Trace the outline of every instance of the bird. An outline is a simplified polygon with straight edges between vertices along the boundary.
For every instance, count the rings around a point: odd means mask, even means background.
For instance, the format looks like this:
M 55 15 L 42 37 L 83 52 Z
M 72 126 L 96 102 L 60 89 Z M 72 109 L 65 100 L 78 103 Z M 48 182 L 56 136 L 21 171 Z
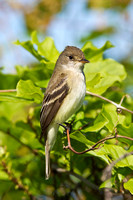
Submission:
M 74 46 L 67 46 L 64 50 L 59 56 L 56 62 L 54 70 L 47 87 L 45 92 L 41 110 L 40 115 L 41 136 L 45 141 L 45 169 L 46 179 L 49 179 L 50 175 L 50 153 L 55 143 L 59 127 L 59 125 L 65 122 L 71 116 L 78 111 L 78 109 L 82 106 L 86 92 L 86 85 L 85 76 L 83 70 L 85 64 L 90 62 L 85 58 L 83 51 L 78 48 Z

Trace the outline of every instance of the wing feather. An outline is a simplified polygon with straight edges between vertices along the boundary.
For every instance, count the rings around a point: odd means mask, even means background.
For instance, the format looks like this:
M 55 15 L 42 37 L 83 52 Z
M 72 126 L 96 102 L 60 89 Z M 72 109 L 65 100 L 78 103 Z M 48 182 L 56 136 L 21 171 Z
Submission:
M 45 135 L 47 128 L 55 116 L 59 109 L 65 97 L 68 93 L 69 92 L 69 88 L 66 82 L 66 76 L 59 81 L 57 81 L 57 82 L 52 89 L 50 92 L 48 87 L 48 92 L 46 89 L 46 94 L 45 94 L 41 111 L 40 117 L 40 121 L 42 133 L 41 134 L 41 138 Z

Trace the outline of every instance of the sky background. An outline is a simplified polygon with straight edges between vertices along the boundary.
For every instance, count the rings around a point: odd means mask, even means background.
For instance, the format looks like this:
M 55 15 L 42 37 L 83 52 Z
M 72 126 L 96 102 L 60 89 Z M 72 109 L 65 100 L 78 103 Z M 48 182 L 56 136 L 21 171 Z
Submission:
M 93 42 L 97 47 L 101 47 L 108 39 L 116 46 L 105 53 L 107 57 L 113 58 L 118 61 L 122 59 L 127 56 L 133 47 L 132 40 L 133 42 L 133 2 L 131 2 L 126 9 L 126 11 L 128 14 L 128 22 L 125 15 L 117 10 L 109 9 L 98 9 L 100 10 L 92 9 L 87 9 L 86 5 L 88 1 L 84 0 L 69 0 L 71 1 L 66 1 L 66 3 L 61 11 L 54 16 L 49 24 L 45 33 L 38 33 L 40 40 L 44 40 L 45 36 L 50 36 L 54 39 L 56 47 L 59 51 L 63 50 L 66 45 L 72 45 L 82 47 L 83 45 L 80 41 L 80 39 L 88 34 L 89 35 L 92 31 L 97 29 L 103 26 L 114 26 L 116 30 L 115 34 L 104 36 L 98 38 L 93 40 Z M 26 65 L 30 63 L 36 61 L 30 54 L 20 47 L 13 44 L 13 41 L 19 40 L 24 41 L 31 38 L 28 33 L 27 35 L 27 30 L 23 13 L 19 10 L 15 10 L 9 6 L 8 1 L 1 0 L 0 3 L 0 63 L 0 67 L 5 66 L 4 73 L 15 73 L 14 65 Z M 25 6 L 33 6 L 36 4 L 36 0 L 20 0 L 15 2 L 21 2 Z

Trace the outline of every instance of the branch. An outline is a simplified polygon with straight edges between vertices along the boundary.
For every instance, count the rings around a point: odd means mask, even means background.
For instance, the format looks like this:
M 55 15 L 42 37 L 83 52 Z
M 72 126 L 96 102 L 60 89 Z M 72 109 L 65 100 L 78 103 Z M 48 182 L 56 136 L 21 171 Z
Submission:
M 131 155 L 133 155 L 133 151 L 128 153 L 127 153 L 121 156 L 121 157 L 114 161 L 104 169 L 101 179 L 103 181 L 105 181 L 111 178 L 112 169 L 118 162 L 127 157 Z M 113 193 L 110 188 L 106 188 L 105 186 L 104 191 L 104 199 L 107 200 L 112 200 L 114 195 L 114 191 Z M 119 197 L 119 193 L 117 196 L 115 195 L 117 197 Z
M 11 134 L 9 130 L 7 132 L 3 132 L 8 135 L 14 139 L 23 146 L 27 147 L 34 155 L 38 155 L 38 150 L 37 149 L 33 149 L 29 146 L 21 141 L 13 135 Z
M 89 151 L 97 149 L 98 148 L 93 147 L 93 146 L 90 148 L 84 151 L 80 152 L 75 151 L 72 147 L 71 145 L 69 133 L 69 129 L 66 130 L 67 134 L 68 146 L 65 146 L 62 148 L 66 149 L 70 149 L 73 153 L 78 154 L 80 155 L 85 153 Z M 95 146 L 97 146 L 96 143 Z
M 92 183 L 83 177 L 76 173 L 72 171 L 68 171 L 68 170 L 62 168 L 58 168 L 57 166 L 53 164 L 52 166 L 52 170 L 53 169 L 60 173 L 68 173 L 70 175 L 74 176 L 87 185 L 92 189 L 96 191 L 99 191 L 99 187 L 96 185 Z
M 116 105 L 117 110 L 124 110 L 132 114 L 133 114 L 133 111 L 130 110 L 120 105 L 122 104 L 124 98 L 128 96 L 126 95 L 124 95 L 121 100 L 119 104 L 116 103 L 100 95 L 87 91 L 86 90 L 86 94 L 87 94 L 97 97 L 110 103 L 114 105 L 115 107 Z
M 110 103 L 114 105 L 115 107 L 116 105 L 117 110 L 124 110 L 132 114 L 133 114 L 133 111 L 130 110 L 122 106 L 121 105 L 125 97 L 128 97 L 128 95 L 124 95 L 121 100 L 119 104 L 116 103 L 100 95 L 87 91 L 86 90 L 86 94 L 87 94 L 97 97 Z M 0 93 L 16 92 L 18 90 L 14 89 L 9 89 L 5 90 L 0 90 Z
M 7 163 L 5 161 L 1 161 L 1 163 L 3 167 L 3 169 L 6 173 L 11 181 L 16 185 L 18 189 L 22 190 L 27 193 L 28 197 L 29 195 L 30 200 L 36 200 L 36 198 L 29 192 L 29 188 L 27 186 L 23 185 L 24 184 L 20 181 L 22 180 L 17 179 L 14 175 L 12 171 L 8 168 Z
M 133 138 L 128 137 L 126 136 L 118 135 L 117 133 L 113 136 L 107 137 L 100 140 L 96 143 L 90 148 L 84 151 L 80 152 L 75 151 L 71 145 L 71 143 L 69 133 L 70 132 L 69 127 L 66 126 L 65 128 L 65 126 L 60 124 L 60 125 L 66 129 L 68 144 L 69 145 L 62 147 L 65 149 L 69 149 L 74 153 L 80 155 L 90 151 L 95 150 L 100 148 L 100 145 L 99 147 L 95 147 L 99 145 L 99 144 L 103 144 L 105 141 L 116 138 L 122 138 L 127 139 L 133 141 Z
M 103 174 L 101 178 L 102 181 L 106 181 L 106 180 L 111 178 L 111 173 L 112 169 L 118 162 L 127 157 L 131 155 L 133 155 L 133 150 L 132 152 L 126 153 L 116 160 L 114 161 L 104 169 Z
M 18 90 L 14 89 L 9 89 L 5 90 L 0 90 L 0 93 L 5 93 L 12 92 L 16 92 Z

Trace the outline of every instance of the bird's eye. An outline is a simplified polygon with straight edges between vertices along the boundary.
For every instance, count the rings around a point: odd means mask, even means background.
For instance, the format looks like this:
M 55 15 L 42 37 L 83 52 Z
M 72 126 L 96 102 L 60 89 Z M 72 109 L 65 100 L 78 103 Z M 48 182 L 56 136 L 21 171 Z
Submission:
M 72 60 L 73 58 L 73 56 L 69 56 L 69 59 Z

